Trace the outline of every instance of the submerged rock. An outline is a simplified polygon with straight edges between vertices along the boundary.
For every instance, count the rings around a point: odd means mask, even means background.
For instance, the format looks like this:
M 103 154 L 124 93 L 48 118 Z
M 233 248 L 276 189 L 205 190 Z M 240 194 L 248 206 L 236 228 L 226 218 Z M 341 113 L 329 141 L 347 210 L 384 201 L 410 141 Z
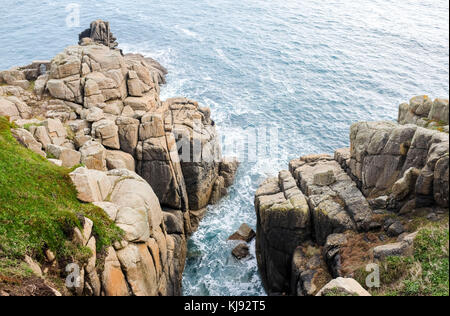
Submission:
M 240 260 L 245 258 L 249 256 L 249 248 L 247 244 L 241 243 L 235 247 L 232 252 L 233 256 L 237 259 Z

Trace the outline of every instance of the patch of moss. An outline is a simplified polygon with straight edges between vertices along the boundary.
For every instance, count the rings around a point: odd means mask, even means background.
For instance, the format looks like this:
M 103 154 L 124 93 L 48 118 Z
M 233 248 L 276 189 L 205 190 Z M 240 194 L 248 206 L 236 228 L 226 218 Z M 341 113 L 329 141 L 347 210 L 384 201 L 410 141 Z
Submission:
M 80 216 L 85 216 L 91 219 L 94 223 L 93 233 L 97 241 L 97 252 L 101 252 L 115 241 L 121 238 L 123 233 L 108 217 L 103 210 L 91 204 L 81 203 L 77 198 L 77 192 L 69 177 L 69 169 L 52 164 L 45 159 L 20 145 L 11 134 L 11 125 L 6 118 L 0 116 L 0 259 L 5 263 L 23 259 L 24 255 L 29 255 L 41 262 L 44 257 L 43 250 L 49 248 L 60 258 L 74 258 L 83 260 L 87 254 L 86 249 L 79 249 L 69 242 L 74 227 L 81 227 Z
M 24 124 L 23 127 L 25 129 L 28 131 L 30 131 L 30 128 L 33 126 L 42 126 L 42 123 L 26 123 L 28 124 Z
M 30 84 L 27 90 L 31 92 L 33 92 L 35 87 L 35 81 L 33 80 L 34 81 L 30 81 Z
M 66 125 L 65 124 L 66 134 L 67 132 L 67 137 L 68 139 L 73 141 L 75 138 L 75 134 L 70 126 Z
M 353 293 L 349 293 L 345 291 L 341 290 L 337 288 L 331 288 L 333 289 L 325 290 L 322 294 L 322 296 L 333 297 L 338 297 L 336 296 L 343 297 L 341 296 L 347 297 L 354 296 L 358 296 L 357 294 Z

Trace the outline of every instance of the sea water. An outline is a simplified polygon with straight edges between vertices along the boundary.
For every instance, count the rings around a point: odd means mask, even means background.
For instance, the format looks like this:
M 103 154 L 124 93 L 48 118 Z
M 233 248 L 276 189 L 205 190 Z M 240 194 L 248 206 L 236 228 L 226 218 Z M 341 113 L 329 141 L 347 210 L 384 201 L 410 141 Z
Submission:
M 48 59 L 78 40 L 77 35 L 96 19 L 107 19 L 124 52 L 140 52 L 156 59 L 169 69 L 168 84 L 162 87 L 162 98 L 182 95 L 196 100 L 210 108 L 223 144 L 236 143 L 247 135 L 267 135 L 258 139 L 259 150 L 256 159 L 243 159 L 230 194 L 217 205 L 210 207 L 198 230 L 190 240 L 183 285 L 185 295 L 265 295 L 258 273 L 253 242 L 251 246 L 251 257 L 242 261 L 235 260 L 230 254 L 235 244 L 226 240 L 244 221 L 255 228 L 256 220 L 253 203 L 255 189 L 267 176 L 276 176 L 278 171 L 287 168 L 289 159 L 312 153 L 332 153 L 335 149 L 349 145 L 349 128 L 352 123 L 364 120 L 396 120 L 398 104 L 417 94 L 427 94 L 432 97 L 447 97 L 449 93 L 449 1 L 423 0 L 333 0 L 325 1 L 303 0 L 182 0 L 93 1 L 83 0 L 67 2 L 43 0 L 0 1 L 0 69 L 26 64 L 35 59 Z M 232 146 L 224 146 L 224 156 L 237 154 Z M 73 14 L 79 11 L 79 26 Z

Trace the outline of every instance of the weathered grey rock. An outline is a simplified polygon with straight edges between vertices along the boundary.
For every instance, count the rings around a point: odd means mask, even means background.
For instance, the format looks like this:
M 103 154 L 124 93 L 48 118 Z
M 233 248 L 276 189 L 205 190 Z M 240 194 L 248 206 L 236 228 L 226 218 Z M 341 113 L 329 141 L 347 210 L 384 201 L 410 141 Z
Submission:
M 390 198 L 398 201 L 402 200 L 410 194 L 414 192 L 415 185 L 420 172 L 417 168 L 410 168 L 404 173 L 403 177 L 398 180 L 393 184 L 392 188 Z
M 81 33 L 79 35 L 79 44 L 88 43 L 82 39 L 89 38 L 93 42 L 101 44 L 111 48 L 117 48 L 118 44 L 110 29 L 110 23 L 105 21 L 99 20 L 91 22 L 90 27 Z
M 374 259 L 382 260 L 388 257 L 397 256 L 409 256 L 413 254 L 413 250 L 414 240 L 417 235 L 417 231 L 416 233 L 409 234 L 403 237 L 399 242 L 378 246 L 373 249 Z
M 327 186 L 333 184 L 336 180 L 333 169 L 326 169 L 326 168 L 322 170 L 316 170 L 314 174 L 314 179 L 313 181 L 314 185 L 323 186 Z
M 323 255 L 326 262 L 333 277 L 335 278 L 343 276 L 342 270 L 340 250 L 342 246 L 344 246 L 347 242 L 347 237 L 343 234 L 332 234 L 328 236 L 323 249 Z
M 436 162 L 434 170 L 434 178 L 433 185 L 434 199 L 439 206 L 448 208 L 449 204 L 449 158 L 448 154 L 445 155 Z
M 309 156 L 300 158 L 300 162 L 293 161 L 290 163 L 294 176 L 299 184 L 301 189 L 309 198 L 309 204 L 312 212 L 315 230 L 315 239 L 320 244 L 324 244 L 328 235 L 335 233 L 341 233 L 347 230 L 368 230 L 372 216 L 372 212 L 368 202 L 352 180 L 345 172 L 338 163 L 329 156 L 322 156 L 312 157 Z M 315 175 L 324 170 L 329 170 L 333 173 L 336 180 L 335 182 L 327 186 L 315 184 Z
M 395 237 L 400 235 L 405 231 L 403 226 L 400 221 L 395 221 L 391 224 L 390 224 L 386 230 L 387 234 L 391 237 Z
M 448 125 L 449 121 L 449 104 L 448 99 L 435 99 L 435 100 L 432 105 L 428 115 L 428 119 L 437 121 L 443 123 L 440 125 Z
M 385 196 L 380 196 L 376 198 L 372 199 L 368 199 L 369 204 L 374 210 L 377 209 L 386 209 L 386 208 L 388 204 L 388 198 L 390 197 L 383 195 Z

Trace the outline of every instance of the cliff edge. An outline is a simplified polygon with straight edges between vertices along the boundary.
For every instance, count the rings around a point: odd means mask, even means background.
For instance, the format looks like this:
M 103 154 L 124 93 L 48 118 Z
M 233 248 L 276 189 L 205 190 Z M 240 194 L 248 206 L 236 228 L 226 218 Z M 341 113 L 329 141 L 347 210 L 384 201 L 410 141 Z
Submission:
M 366 265 L 375 262 L 386 264 L 383 260 L 390 257 L 410 255 L 414 252 L 412 245 L 420 229 L 429 224 L 437 222 L 442 224 L 440 233 L 447 234 L 447 242 L 438 239 L 435 246 L 444 248 L 443 261 L 448 263 L 448 248 L 449 170 L 448 99 L 431 100 L 428 96 L 418 96 L 400 105 L 398 122 L 359 122 L 350 127 L 350 148 L 337 149 L 333 156 L 327 154 L 311 155 L 292 160 L 289 164 L 289 170 L 281 171 L 277 178 L 271 178 L 262 183 L 255 195 L 255 207 L 257 218 L 257 261 L 264 285 L 269 294 L 314 295 L 331 280 L 340 277 L 356 277 Z M 398 269 L 401 274 L 402 268 L 393 266 L 392 270 Z M 446 289 L 448 294 L 448 275 Z
M 50 61 L 36 61 L 29 65 L 0 72 L 0 116 L 6 117 L 12 133 L 18 142 L 41 157 L 37 168 L 48 168 L 49 163 L 55 164 L 64 179 L 70 179 L 80 202 L 95 204 L 97 210 L 109 218 L 108 224 L 119 229 L 123 234 L 107 239 L 87 213 L 78 216 L 79 220 L 71 221 L 61 234 L 76 248 L 84 249 L 89 255 L 87 260 L 75 260 L 76 256 L 65 254 L 47 239 L 46 233 L 40 237 L 41 249 L 23 249 L 14 254 L 5 249 L 0 252 L 0 257 L 22 261 L 26 259 L 46 278 L 45 266 L 51 266 L 49 275 L 68 276 L 67 263 L 75 263 L 78 267 L 74 285 L 61 289 L 61 293 L 81 295 L 181 295 L 181 278 L 185 263 L 187 238 L 196 228 L 208 204 L 217 202 L 227 192 L 226 188 L 232 184 L 238 163 L 233 159 L 224 159 L 209 108 L 202 107 L 195 101 L 180 97 L 160 100 L 160 86 L 165 83 L 166 69 L 156 61 L 138 54 L 123 54 L 110 30 L 109 22 L 99 21 L 91 23 L 90 28 L 80 34 L 78 45 L 68 47 Z M 7 210 L 0 206 L 2 217 L 7 217 Z M 0 172 L 10 174 L 16 171 L 11 168 Z M 74 216 L 77 208 L 68 211 L 68 216 Z M 51 196 L 52 192 L 43 190 L 40 194 Z M 38 254 L 46 251 L 52 253 L 49 257 Z M 31 218 L 36 209 L 29 209 Z M 31 231 L 32 224 L 25 227 Z M 39 179 L 28 179 L 39 183 Z

